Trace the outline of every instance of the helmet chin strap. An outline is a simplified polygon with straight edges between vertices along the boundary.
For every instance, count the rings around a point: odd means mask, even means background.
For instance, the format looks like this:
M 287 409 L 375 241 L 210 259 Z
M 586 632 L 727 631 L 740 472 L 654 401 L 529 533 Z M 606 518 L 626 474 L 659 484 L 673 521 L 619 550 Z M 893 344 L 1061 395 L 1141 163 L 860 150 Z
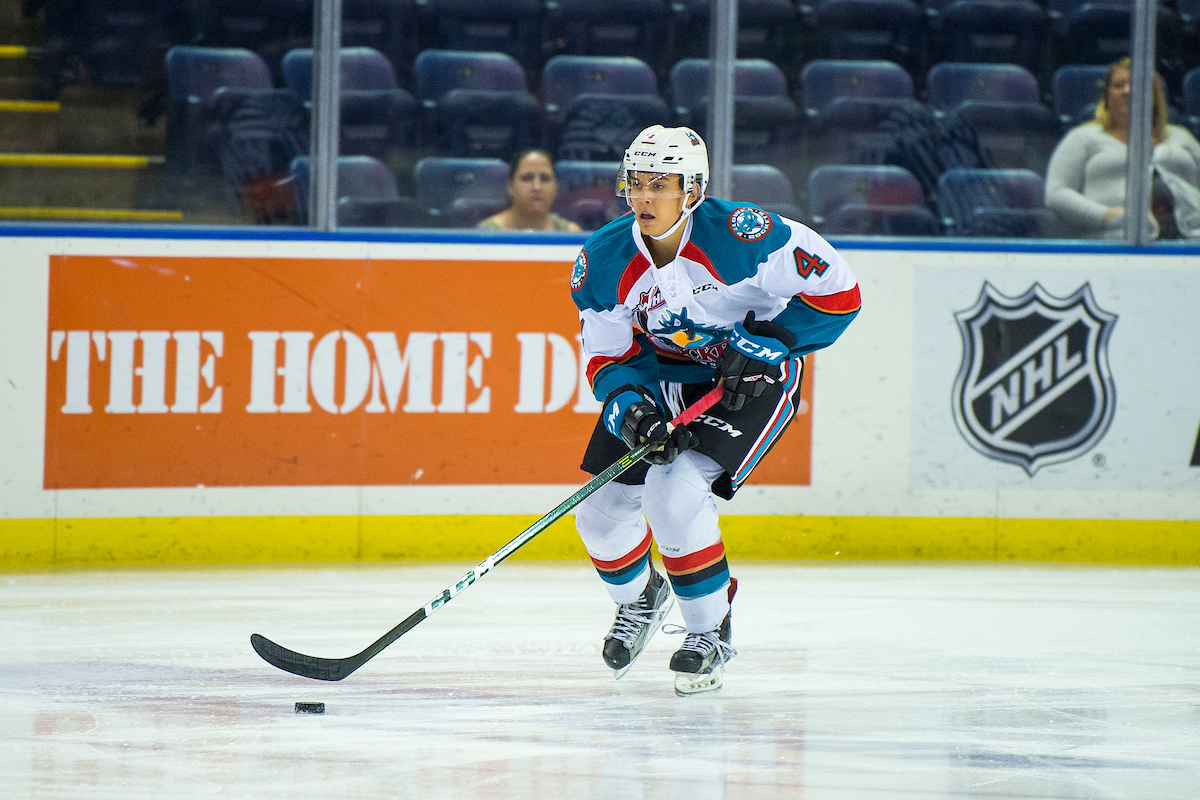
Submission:
M 679 227 L 685 223 L 687 219 L 704 198 L 702 195 L 697 201 L 689 206 L 685 205 L 682 209 L 680 219 L 665 232 L 657 236 L 649 236 L 652 240 L 659 241 L 664 239 L 670 236 L 679 229 Z

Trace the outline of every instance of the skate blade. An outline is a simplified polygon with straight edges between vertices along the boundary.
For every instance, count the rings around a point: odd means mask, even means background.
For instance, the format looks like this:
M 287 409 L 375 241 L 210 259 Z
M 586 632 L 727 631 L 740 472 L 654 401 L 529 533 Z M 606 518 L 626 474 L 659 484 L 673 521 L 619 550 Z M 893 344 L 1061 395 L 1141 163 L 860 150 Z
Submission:
M 660 610 L 648 634 L 641 650 L 631 659 L 630 663 L 623 667 L 614 671 L 614 680 L 620 680 L 636 662 L 650 641 L 657 632 L 664 622 L 667 615 L 674 604 L 674 595 L 670 593 L 666 602 Z
M 723 667 L 719 664 L 715 664 L 710 672 L 698 674 L 684 673 L 675 673 L 675 691 L 677 696 L 684 697 L 719 690 L 723 684 Z

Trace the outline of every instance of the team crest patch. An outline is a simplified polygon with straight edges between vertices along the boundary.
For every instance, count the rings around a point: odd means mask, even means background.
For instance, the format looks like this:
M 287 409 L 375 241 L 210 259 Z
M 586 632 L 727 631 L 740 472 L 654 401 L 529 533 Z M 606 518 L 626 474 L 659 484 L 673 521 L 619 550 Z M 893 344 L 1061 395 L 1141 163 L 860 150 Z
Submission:
M 572 291 L 578 291 L 582 286 L 586 278 L 587 272 L 587 260 L 586 251 L 581 250 L 576 259 L 573 266 L 570 280 L 570 284 Z
M 729 219 L 729 226 L 732 233 L 736 236 L 746 241 L 754 241 L 763 237 L 771 230 L 772 222 L 770 215 L 766 212 L 760 209 L 752 207 L 744 207 L 734 210 Z
M 1106 433 L 1114 417 L 1116 393 L 1106 350 L 1118 317 L 1099 308 L 1087 283 L 1066 299 L 1054 297 L 1037 283 L 1017 299 L 1004 296 L 986 281 L 976 305 L 955 314 L 963 340 L 963 359 L 954 386 L 952 405 L 957 428 L 972 448 L 991 458 L 1022 467 L 1032 477 L 1042 466 L 1071 460 L 1090 450 Z

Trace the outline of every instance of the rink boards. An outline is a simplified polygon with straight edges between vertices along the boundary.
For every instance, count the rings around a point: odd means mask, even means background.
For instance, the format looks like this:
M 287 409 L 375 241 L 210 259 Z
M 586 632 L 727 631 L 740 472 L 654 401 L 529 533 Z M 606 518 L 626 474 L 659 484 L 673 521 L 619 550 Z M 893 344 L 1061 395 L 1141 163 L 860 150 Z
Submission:
M 449 235 L 365 237 L 264 231 L 101 232 L 27 229 L 1 239 L 5 310 L 0 319 L 0 568 L 106 564 L 481 559 L 568 496 L 586 478 L 577 465 L 599 407 L 587 391 L 568 279 L 582 237 L 510 238 Z M 1146 251 L 1103 245 L 961 245 L 835 241 L 859 277 L 864 310 L 837 343 L 809 360 L 805 399 L 789 432 L 722 515 L 727 546 L 740 558 L 908 558 L 1200 563 L 1200 250 Z M 584 558 L 568 518 L 544 533 L 519 555 L 542 558 Z

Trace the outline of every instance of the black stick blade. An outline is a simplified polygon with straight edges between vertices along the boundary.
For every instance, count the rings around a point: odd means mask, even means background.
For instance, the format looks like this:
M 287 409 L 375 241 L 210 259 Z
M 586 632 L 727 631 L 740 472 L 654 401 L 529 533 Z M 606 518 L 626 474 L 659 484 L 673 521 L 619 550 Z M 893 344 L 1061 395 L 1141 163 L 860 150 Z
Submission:
M 362 662 L 356 663 L 357 657 L 342 659 L 327 659 L 301 654 L 281 646 L 258 634 L 252 634 L 251 639 L 252 647 L 265 661 L 282 670 L 307 678 L 329 681 L 340 681 L 353 672 Z

